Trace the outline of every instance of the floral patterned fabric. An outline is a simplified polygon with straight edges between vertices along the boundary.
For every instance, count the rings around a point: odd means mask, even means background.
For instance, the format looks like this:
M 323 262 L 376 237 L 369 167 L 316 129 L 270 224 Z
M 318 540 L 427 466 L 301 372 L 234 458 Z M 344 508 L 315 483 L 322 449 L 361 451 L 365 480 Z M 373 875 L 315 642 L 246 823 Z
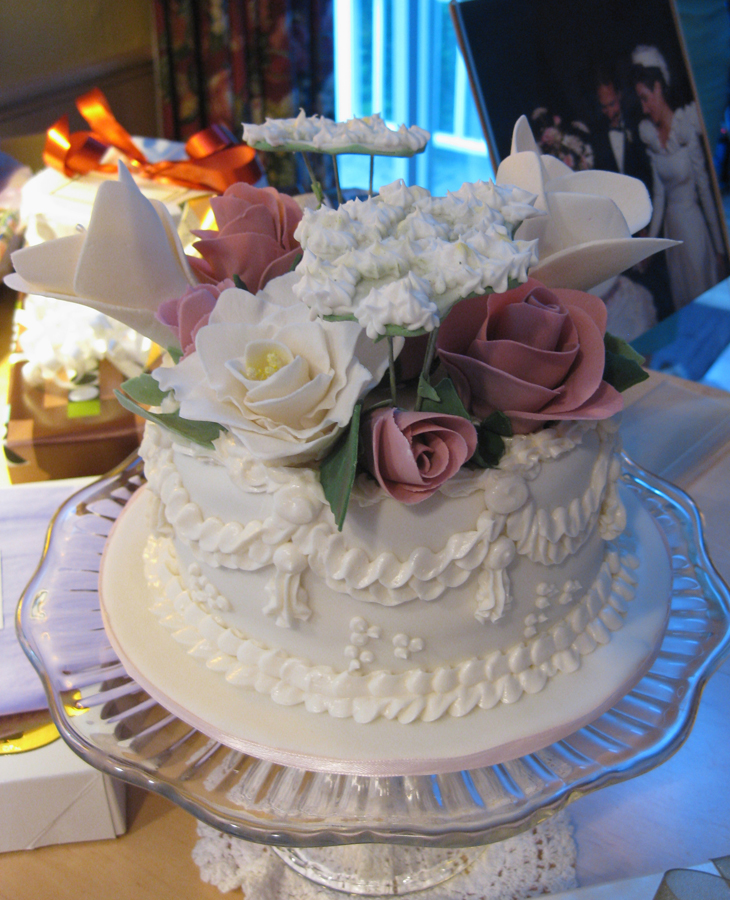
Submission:
M 334 110 L 333 73 L 333 21 L 332 0 L 155 0 L 155 15 L 164 137 L 183 141 L 210 124 L 223 123 L 240 136 L 242 121 L 261 123 L 268 117 L 292 117 L 303 107 L 309 115 L 317 113 L 332 117 Z M 270 183 L 284 190 L 306 190 L 309 182 L 305 172 L 298 171 L 296 161 L 289 155 L 270 154 L 262 157 Z M 317 176 L 328 181 L 323 170 Z M 324 170 L 327 161 L 318 160 Z

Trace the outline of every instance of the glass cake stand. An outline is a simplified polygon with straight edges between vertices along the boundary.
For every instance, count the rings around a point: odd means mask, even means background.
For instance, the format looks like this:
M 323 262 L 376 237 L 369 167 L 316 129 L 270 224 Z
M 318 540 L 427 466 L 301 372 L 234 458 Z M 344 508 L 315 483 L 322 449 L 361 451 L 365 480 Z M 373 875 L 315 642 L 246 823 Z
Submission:
M 163 795 L 214 828 L 246 840 L 272 845 L 290 866 L 320 884 L 357 894 L 400 894 L 438 884 L 470 863 L 479 846 L 507 838 L 534 826 L 574 800 L 594 790 L 638 775 L 665 761 L 688 737 L 704 684 L 726 655 L 730 641 L 730 593 L 712 566 L 705 547 L 699 512 L 688 495 L 624 459 L 623 482 L 648 510 L 662 536 L 670 558 L 672 586 L 668 626 L 659 652 L 649 671 L 613 708 L 570 736 L 529 755 L 498 765 L 438 775 L 375 777 L 307 771 L 257 759 L 216 742 L 169 713 L 128 676 L 110 644 L 103 627 L 98 594 L 98 571 L 109 531 L 136 489 L 144 483 L 141 461 L 135 458 L 74 495 L 57 511 L 50 526 L 42 559 L 18 606 L 17 625 L 20 641 L 44 684 L 52 716 L 63 738 L 78 755 L 100 770 Z M 370 876 L 363 872 L 363 846 L 373 852 Z M 358 851 L 349 872 L 344 853 Z M 341 847 L 343 856 L 333 858 L 332 847 Z

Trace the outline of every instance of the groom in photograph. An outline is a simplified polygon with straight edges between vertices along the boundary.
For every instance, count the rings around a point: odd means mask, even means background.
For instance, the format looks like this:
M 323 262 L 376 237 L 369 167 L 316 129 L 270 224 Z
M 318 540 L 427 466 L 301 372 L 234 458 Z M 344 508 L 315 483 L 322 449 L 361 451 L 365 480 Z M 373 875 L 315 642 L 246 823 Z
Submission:
M 595 168 L 603 170 L 618 172 L 638 178 L 645 183 L 650 192 L 652 188 L 651 166 L 645 147 L 638 134 L 638 117 L 632 116 L 624 101 L 623 93 L 612 73 L 604 70 L 599 70 L 596 79 L 596 97 L 601 112 L 592 137 L 595 156 Z
M 637 178 L 645 184 L 651 196 L 653 190 L 651 163 L 644 144 L 639 137 L 638 128 L 639 118 L 625 101 L 622 90 L 616 77 L 610 69 L 598 69 L 595 80 L 595 95 L 600 112 L 591 134 L 595 158 L 594 169 L 617 172 Z M 661 253 L 628 271 L 625 275 L 645 288 L 651 293 L 658 320 L 662 319 L 673 312 L 665 256 Z

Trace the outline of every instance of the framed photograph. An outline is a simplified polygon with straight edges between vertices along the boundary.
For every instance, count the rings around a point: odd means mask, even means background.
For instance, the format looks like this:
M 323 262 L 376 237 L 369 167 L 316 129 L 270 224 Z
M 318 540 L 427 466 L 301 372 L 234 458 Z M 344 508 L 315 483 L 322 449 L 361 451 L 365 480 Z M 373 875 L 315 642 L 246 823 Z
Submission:
M 558 157 L 575 170 L 594 168 L 618 171 L 641 179 L 648 188 L 654 208 L 652 221 L 643 234 L 672 238 L 683 242 L 621 276 L 625 298 L 614 306 L 617 315 L 637 319 L 627 330 L 640 333 L 685 305 L 727 276 L 730 250 L 720 194 L 697 96 L 673 0 L 489 0 L 451 0 L 451 12 L 494 168 L 510 153 L 513 125 L 522 114 L 528 118 L 541 151 Z

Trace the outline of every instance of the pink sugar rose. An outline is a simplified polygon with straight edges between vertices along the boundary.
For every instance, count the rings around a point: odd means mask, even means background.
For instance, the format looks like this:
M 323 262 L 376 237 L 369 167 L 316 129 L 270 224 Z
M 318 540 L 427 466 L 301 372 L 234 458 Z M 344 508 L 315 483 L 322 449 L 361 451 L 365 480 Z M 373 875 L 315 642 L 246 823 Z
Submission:
M 209 317 L 221 292 L 226 289 L 235 287 L 233 281 L 227 279 L 217 284 L 201 284 L 190 288 L 180 297 L 162 302 L 156 312 L 156 318 L 170 329 L 182 348 L 184 358 L 195 351 L 195 338 L 199 329 L 208 324 Z
M 533 278 L 508 292 L 463 300 L 456 305 L 441 325 L 437 341 L 437 351 L 467 409 L 482 420 L 498 409 L 510 418 L 515 433 L 527 433 L 536 430 L 550 420 L 573 419 L 605 419 L 621 410 L 623 404 L 619 392 L 603 380 L 605 356 L 606 307 L 599 298 L 576 290 L 562 289 L 549 290 Z
M 374 411 L 366 420 L 364 426 L 364 440 L 367 467 L 384 490 L 397 501 L 407 504 L 415 504 L 430 497 L 442 484 L 456 474 L 464 463 L 468 461 L 476 450 L 477 442 L 476 430 L 471 422 L 460 416 L 408 411 L 391 408 L 382 408 Z
M 271 188 L 256 188 L 241 182 L 231 186 L 220 196 L 211 198 L 211 205 L 219 230 L 199 230 L 192 232 L 200 239 L 193 245 L 203 258 L 188 257 L 189 263 L 202 282 L 214 284 L 237 274 L 249 292 L 256 293 L 272 279 L 291 270 L 301 252 L 300 246 L 294 237 L 294 232 L 304 214 L 295 200 Z

